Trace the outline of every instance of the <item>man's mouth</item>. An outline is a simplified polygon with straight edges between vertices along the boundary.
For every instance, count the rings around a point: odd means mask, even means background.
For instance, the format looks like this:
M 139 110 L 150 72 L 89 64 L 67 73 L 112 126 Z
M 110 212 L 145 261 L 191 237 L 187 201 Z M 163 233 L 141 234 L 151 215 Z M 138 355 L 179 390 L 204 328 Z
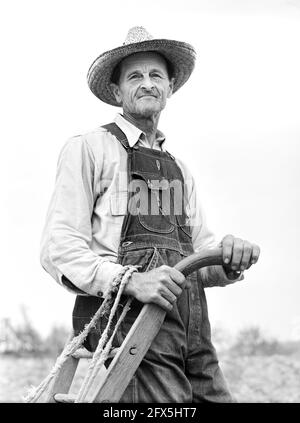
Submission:
M 157 96 L 149 94 L 145 94 L 141 96 L 140 95 L 139 100 L 141 98 L 148 97 L 157 98 Z

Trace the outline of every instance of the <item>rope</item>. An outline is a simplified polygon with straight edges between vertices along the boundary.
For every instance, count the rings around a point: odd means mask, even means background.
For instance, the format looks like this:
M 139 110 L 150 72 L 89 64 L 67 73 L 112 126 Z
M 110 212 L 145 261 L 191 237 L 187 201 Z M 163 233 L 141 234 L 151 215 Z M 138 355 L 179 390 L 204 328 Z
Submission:
M 25 402 L 36 403 L 38 400 L 48 387 L 53 378 L 60 372 L 63 365 L 70 356 L 82 345 L 91 329 L 96 326 L 97 323 L 100 318 L 111 310 L 108 323 L 100 339 L 96 351 L 102 350 L 104 344 L 107 339 L 108 330 L 107 329 L 108 324 L 110 325 L 112 320 L 111 316 L 112 312 L 111 305 L 113 301 L 113 295 L 116 291 L 118 292 L 113 306 L 114 310 L 114 315 L 122 293 L 127 283 L 133 272 L 138 271 L 136 266 L 127 265 L 122 268 L 120 272 L 115 278 L 107 295 L 103 302 L 89 323 L 84 327 L 83 331 L 76 336 L 69 342 L 67 343 L 62 352 L 57 359 L 53 367 L 47 377 L 42 381 L 38 387 L 31 387 L 27 395 L 23 398 Z M 124 309 L 126 308 L 126 313 L 128 310 L 127 303 L 132 300 L 128 300 Z M 125 317 L 122 312 L 121 316 Z M 106 338 L 103 342 L 102 338 Z M 108 349 L 107 356 L 109 353 Z
M 86 376 L 75 400 L 75 403 L 85 402 L 90 388 L 94 381 L 102 365 L 104 364 L 108 357 L 112 347 L 112 342 L 115 335 L 128 310 L 130 309 L 130 305 L 133 299 L 129 299 L 126 304 L 118 321 L 111 336 L 106 345 L 104 349 L 99 349 L 97 356 L 94 355 L 87 372 Z
M 85 378 L 75 401 L 76 402 L 83 402 L 87 394 L 89 389 L 95 378 L 100 368 L 104 363 L 108 357 L 110 351 L 113 338 L 117 329 L 121 322 L 119 318 L 118 322 L 113 333 L 110 337 L 109 341 L 107 342 L 108 334 L 121 297 L 123 291 L 127 283 L 133 272 L 137 271 L 137 269 L 133 267 L 128 269 L 126 273 L 123 277 L 114 303 L 110 314 L 108 322 L 104 331 L 99 341 L 96 351 L 95 351 L 89 367 Z M 131 304 L 131 299 L 129 299 L 126 304 L 121 315 L 123 320 L 129 308 L 130 302 Z M 103 348 L 106 342 L 107 343 L 104 351 Z

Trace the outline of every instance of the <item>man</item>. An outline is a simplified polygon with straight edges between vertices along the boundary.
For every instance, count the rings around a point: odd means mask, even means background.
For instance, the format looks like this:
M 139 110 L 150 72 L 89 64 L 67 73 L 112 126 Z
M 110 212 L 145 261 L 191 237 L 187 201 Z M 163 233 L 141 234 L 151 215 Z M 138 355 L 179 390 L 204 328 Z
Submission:
M 107 294 L 115 278 L 125 264 L 140 265 L 139 272 L 133 273 L 124 291 L 125 295 L 135 297 L 132 306 L 114 340 L 116 346 L 121 343 L 144 303 L 154 302 L 167 311 L 164 323 L 123 396 L 122 402 L 233 402 L 221 372 L 211 338 L 204 287 L 225 285 L 243 279 L 242 273 L 258 260 L 260 247 L 227 234 L 221 242 L 224 265 L 204 268 L 186 278 L 172 267 L 184 257 L 202 249 L 216 244 L 212 233 L 208 230 L 196 192 L 193 179 L 186 166 L 165 150 L 165 137 L 158 129 L 159 118 L 168 98 L 186 82 L 194 68 L 195 51 L 189 44 L 177 41 L 153 39 L 142 26 L 130 29 L 124 45 L 97 57 L 89 70 L 88 83 L 93 93 L 102 101 L 123 108 L 123 115 L 118 114 L 114 122 L 81 136 L 74 137 L 65 144 L 59 159 L 55 191 L 50 205 L 42 240 L 41 261 L 43 266 L 61 285 L 78 294 L 73 313 L 74 333 L 80 332 L 89 321 Z M 86 344 L 87 349 L 95 350 L 105 321 L 101 322 L 90 334 Z M 183 195 L 179 195 L 174 182 L 182 189 Z

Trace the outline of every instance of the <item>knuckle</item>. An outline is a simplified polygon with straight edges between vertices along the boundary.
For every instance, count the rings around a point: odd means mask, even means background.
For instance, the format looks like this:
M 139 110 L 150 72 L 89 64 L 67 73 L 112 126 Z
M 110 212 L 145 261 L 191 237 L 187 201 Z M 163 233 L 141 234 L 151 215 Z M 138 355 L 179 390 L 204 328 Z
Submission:
M 170 270 L 168 266 L 166 266 L 162 269 L 162 273 L 165 278 L 168 276 L 169 276 L 170 272 Z
M 251 254 L 253 250 L 251 244 L 245 244 L 244 247 L 244 252 L 248 254 Z
M 179 287 L 184 284 L 185 279 L 181 277 L 178 277 L 176 281 L 176 285 Z
M 250 256 L 249 258 L 245 257 L 243 257 L 241 261 L 241 265 L 245 267 L 246 266 L 248 265 L 250 261 Z
M 233 237 L 232 235 L 226 235 L 222 240 L 222 244 L 223 248 L 229 248 L 232 243 Z
M 157 296 L 161 296 L 164 291 L 164 285 L 162 284 L 160 284 L 157 288 L 155 292 L 155 293 Z
M 184 283 L 186 279 L 184 275 L 180 273 L 180 279 L 181 283 Z
M 163 284 L 165 280 L 165 276 L 166 277 L 164 273 L 160 273 L 158 277 L 158 282 L 161 284 Z
M 236 245 L 240 248 L 244 245 L 244 241 L 240 238 L 235 238 L 235 239 L 234 241 Z
M 153 293 L 150 297 L 150 299 L 152 302 L 156 302 L 159 301 L 160 297 L 161 296 L 157 293 Z
M 178 296 L 180 296 L 182 294 L 182 290 L 180 287 L 177 292 L 178 292 L 177 295 Z
M 258 259 L 260 254 L 260 250 L 254 249 L 252 255 L 253 258 L 257 260 Z

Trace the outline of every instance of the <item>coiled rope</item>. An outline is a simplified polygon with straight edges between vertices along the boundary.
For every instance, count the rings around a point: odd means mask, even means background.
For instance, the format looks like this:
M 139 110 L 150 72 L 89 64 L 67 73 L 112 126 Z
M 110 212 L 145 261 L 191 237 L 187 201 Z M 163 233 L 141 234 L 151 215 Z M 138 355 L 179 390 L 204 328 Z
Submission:
M 117 330 L 130 307 L 132 298 L 128 299 L 111 335 L 108 340 L 108 334 L 122 294 L 126 285 L 131 277 L 133 272 L 137 272 L 137 266 L 127 265 L 122 268 L 120 272 L 113 281 L 112 286 L 103 302 L 89 323 L 84 327 L 83 331 L 73 338 L 64 348 L 64 349 L 57 359 L 53 367 L 47 377 L 42 381 L 38 387 L 31 387 L 27 395 L 23 398 L 25 402 L 32 403 L 36 403 L 46 390 L 53 379 L 60 371 L 63 365 L 70 355 L 72 355 L 82 345 L 90 331 L 97 323 L 102 316 L 109 313 L 108 321 L 105 329 L 102 334 L 97 347 L 90 364 L 87 373 L 80 390 L 76 398 L 75 402 L 81 402 L 85 400 L 89 389 L 101 367 L 108 357 L 111 348 L 112 342 Z M 114 300 L 115 293 L 116 295 Z

